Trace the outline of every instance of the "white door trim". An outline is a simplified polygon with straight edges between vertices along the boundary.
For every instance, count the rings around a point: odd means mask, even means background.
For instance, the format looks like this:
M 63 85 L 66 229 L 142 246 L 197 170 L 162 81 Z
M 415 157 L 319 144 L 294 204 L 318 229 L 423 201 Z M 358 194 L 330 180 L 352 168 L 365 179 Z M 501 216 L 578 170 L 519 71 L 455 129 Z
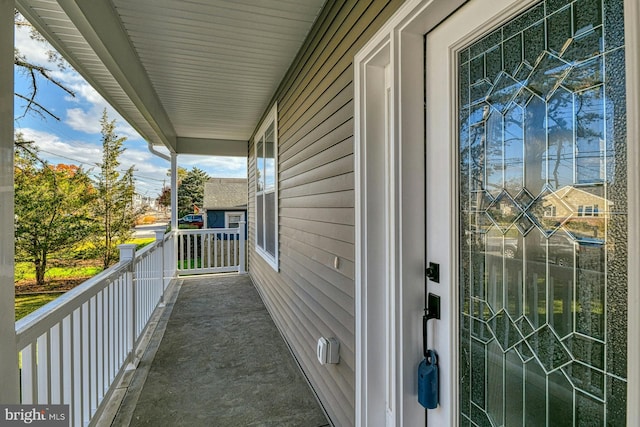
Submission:
M 356 368 L 356 426 L 389 425 L 412 425 L 424 414 L 416 403 L 415 367 L 420 358 L 421 310 L 424 286 L 424 246 L 418 236 L 424 235 L 424 152 L 422 147 L 424 135 L 423 93 L 424 87 L 424 65 L 423 36 L 467 0 L 408 0 L 354 57 L 354 124 L 356 249 L 356 296 L 355 300 Z M 378 189 L 385 197 L 378 200 L 385 212 L 385 224 L 376 224 L 387 231 L 382 236 L 385 249 L 384 259 L 389 262 L 385 283 L 395 294 L 393 326 L 397 353 L 393 376 L 397 379 L 393 417 L 389 419 L 375 407 L 375 386 L 370 382 L 371 362 L 368 353 L 379 334 L 369 328 L 370 293 L 373 244 L 381 244 L 370 239 L 372 212 L 367 207 L 375 193 L 371 188 L 371 173 L 367 175 L 367 146 L 375 140 L 367 133 L 368 109 L 374 104 L 375 96 L 370 85 L 375 77 L 374 68 L 390 64 L 392 80 L 390 108 L 393 128 L 385 148 L 390 155 L 384 189 Z M 640 6 L 636 0 L 624 0 L 627 78 L 627 126 L 629 146 L 628 189 L 640 189 L 640 146 L 640 83 L 637 77 L 640 73 Z M 640 419 L 640 361 L 636 357 L 640 352 L 640 335 L 636 332 L 640 323 L 640 286 L 629 286 L 628 341 L 628 420 Z M 629 191 L 629 284 L 640 284 L 640 264 L 632 261 L 640 258 L 640 196 L 637 191 Z M 454 390 L 449 397 L 451 419 L 457 418 L 456 398 Z M 521 5 L 530 4 L 536 0 L 525 0 Z

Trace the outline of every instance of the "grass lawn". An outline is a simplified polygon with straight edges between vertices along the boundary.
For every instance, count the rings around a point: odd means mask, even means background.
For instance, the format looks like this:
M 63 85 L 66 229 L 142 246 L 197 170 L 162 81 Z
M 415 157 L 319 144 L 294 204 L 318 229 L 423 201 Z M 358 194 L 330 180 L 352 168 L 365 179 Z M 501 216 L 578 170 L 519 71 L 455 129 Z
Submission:
M 55 299 L 61 295 L 61 293 L 45 293 L 47 294 L 20 295 L 15 297 L 15 319 L 16 321 L 36 310 L 47 303 Z
M 101 259 L 67 260 L 51 259 L 45 275 L 46 286 L 35 286 L 35 274 L 33 262 L 15 262 L 15 274 L 16 290 L 18 294 L 23 293 L 25 295 L 17 295 L 15 300 L 16 320 L 21 318 L 36 310 L 45 304 L 60 296 L 64 292 L 36 293 L 45 290 L 65 291 L 79 284 L 83 281 L 98 274 L 103 270 Z M 126 243 L 137 244 L 137 251 L 154 242 L 155 238 L 145 238 L 131 239 Z

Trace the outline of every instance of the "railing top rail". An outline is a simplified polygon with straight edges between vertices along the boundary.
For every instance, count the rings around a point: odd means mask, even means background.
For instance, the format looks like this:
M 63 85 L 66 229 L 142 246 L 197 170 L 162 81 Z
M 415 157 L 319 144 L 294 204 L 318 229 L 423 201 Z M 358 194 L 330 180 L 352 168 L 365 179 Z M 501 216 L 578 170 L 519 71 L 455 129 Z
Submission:
M 213 228 L 191 229 L 180 229 L 176 232 L 181 235 L 202 234 L 228 233 L 239 233 L 240 227 L 235 228 Z

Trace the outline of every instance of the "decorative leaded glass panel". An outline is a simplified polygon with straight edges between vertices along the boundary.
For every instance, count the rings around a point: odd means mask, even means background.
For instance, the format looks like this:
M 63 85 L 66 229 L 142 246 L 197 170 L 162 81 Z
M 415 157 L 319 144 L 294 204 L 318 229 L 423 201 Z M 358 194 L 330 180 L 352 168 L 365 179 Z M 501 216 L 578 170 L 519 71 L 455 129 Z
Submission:
M 460 249 L 460 425 L 489 426 L 591 426 L 626 425 L 627 238 L 626 133 L 623 0 L 544 0 L 460 51 L 458 59 L 461 228 Z

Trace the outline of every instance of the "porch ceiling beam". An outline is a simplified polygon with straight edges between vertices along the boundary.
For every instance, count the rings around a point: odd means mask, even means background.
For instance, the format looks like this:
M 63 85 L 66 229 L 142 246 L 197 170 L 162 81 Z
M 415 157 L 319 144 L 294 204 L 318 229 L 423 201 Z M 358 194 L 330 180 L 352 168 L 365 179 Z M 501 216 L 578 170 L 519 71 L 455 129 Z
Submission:
M 220 156 L 241 157 L 247 157 L 248 153 L 248 141 L 242 140 L 212 139 L 204 138 L 177 137 L 176 146 L 176 150 L 178 154 L 210 155 Z
M 96 53 L 105 66 L 142 114 L 158 136 L 170 151 L 174 152 L 176 148 L 176 133 L 170 120 L 155 91 L 147 74 L 129 40 L 120 21 L 118 14 L 110 1 L 89 1 L 77 2 L 73 0 L 59 0 L 59 4 L 66 14 Z M 113 106 L 114 101 L 107 98 Z M 150 139 L 144 134 L 145 139 Z

